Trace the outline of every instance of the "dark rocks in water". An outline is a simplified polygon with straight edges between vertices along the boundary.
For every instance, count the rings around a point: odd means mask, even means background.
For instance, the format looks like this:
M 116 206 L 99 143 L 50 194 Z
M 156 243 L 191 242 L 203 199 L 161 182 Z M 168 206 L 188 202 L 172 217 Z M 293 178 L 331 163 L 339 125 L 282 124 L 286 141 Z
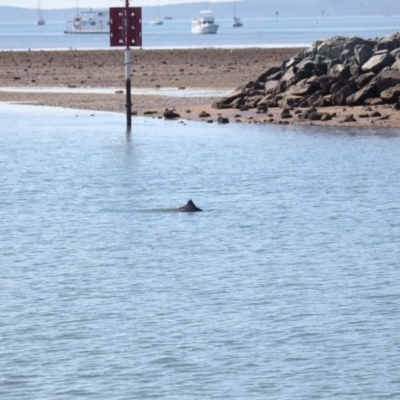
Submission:
M 186 205 L 182 206 L 177 208 L 178 211 L 183 212 L 199 212 L 203 211 L 203 210 L 197 207 L 191 199 L 190 199 Z
M 229 119 L 225 117 L 219 116 L 217 119 L 218 124 L 225 124 L 229 123 Z
M 180 115 L 173 111 L 169 110 L 167 111 L 165 111 L 163 115 L 165 119 L 169 119 L 168 120 L 180 118 Z

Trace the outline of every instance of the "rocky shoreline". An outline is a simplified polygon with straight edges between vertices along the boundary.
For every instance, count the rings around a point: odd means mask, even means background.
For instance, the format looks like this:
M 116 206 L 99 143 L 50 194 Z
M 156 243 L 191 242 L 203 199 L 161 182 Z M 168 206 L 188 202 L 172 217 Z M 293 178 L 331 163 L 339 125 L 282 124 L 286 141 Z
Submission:
M 315 42 L 310 48 L 301 50 L 293 57 L 282 62 L 281 66 L 275 66 L 265 71 L 256 79 L 240 87 L 229 96 L 213 103 L 212 108 L 220 110 L 235 109 L 243 112 L 256 109 L 256 113 L 267 115 L 263 122 L 276 122 L 270 109 L 281 108 L 280 123 L 286 123 L 290 120 L 297 120 L 296 123 L 308 121 L 318 121 L 325 122 L 340 118 L 338 122 L 348 124 L 357 123 L 357 119 L 369 120 L 371 124 L 393 118 L 393 126 L 397 126 L 399 120 L 387 111 L 392 110 L 396 113 L 400 110 L 400 31 L 381 38 L 368 40 L 357 37 L 348 38 L 339 36 Z
M 149 88 L 202 88 L 232 90 L 240 86 L 235 95 L 222 99 L 207 97 L 176 97 L 157 95 L 133 95 L 133 111 L 136 115 L 157 118 L 162 118 L 167 109 L 182 119 L 212 123 L 284 124 L 334 126 L 361 126 L 400 127 L 400 114 L 392 104 L 379 101 L 370 105 L 336 105 L 332 93 L 324 94 L 316 87 L 326 81 L 325 75 L 329 76 L 330 70 L 325 74 L 320 73 L 290 84 L 282 92 L 265 94 L 266 87 L 272 85 L 283 89 L 290 74 L 297 80 L 303 72 L 299 73 L 301 65 L 311 66 L 310 58 L 321 59 L 318 50 L 323 41 L 309 49 L 288 48 L 276 49 L 261 48 L 247 49 L 190 49 L 133 51 L 134 66 L 132 73 L 132 87 Z M 48 87 L 57 88 L 84 88 L 123 87 L 123 54 L 115 51 L 84 50 L 80 51 L 68 51 L 12 52 L 0 52 L 0 87 L 15 87 L 21 89 Z M 109 111 L 125 113 L 125 98 L 119 93 L 108 94 L 92 93 L 50 93 L 0 91 L 0 101 L 24 103 L 96 111 Z M 322 107 L 316 101 L 306 108 L 289 101 L 311 100 L 311 95 L 324 100 Z M 347 40 L 338 38 L 325 43 L 327 49 L 344 46 Z M 395 69 L 385 67 L 363 86 L 371 84 L 390 69 L 390 77 Z M 351 76 L 345 81 L 354 87 L 356 79 Z M 292 89 L 300 87 L 306 92 L 294 94 Z M 385 49 L 384 53 L 394 57 L 393 50 Z M 247 84 L 243 85 L 251 76 L 259 77 Z M 377 46 L 378 42 L 367 42 L 372 49 Z M 354 69 L 344 65 L 345 61 L 341 63 L 346 71 Z M 255 83 L 259 89 L 250 89 Z M 283 99 L 287 104 L 278 104 Z M 328 79 L 338 80 L 337 76 Z M 236 100 L 236 106 L 230 104 Z M 334 47 L 335 40 L 339 45 Z M 333 69 L 338 72 L 340 67 Z M 266 104 L 260 104 L 262 99 Z

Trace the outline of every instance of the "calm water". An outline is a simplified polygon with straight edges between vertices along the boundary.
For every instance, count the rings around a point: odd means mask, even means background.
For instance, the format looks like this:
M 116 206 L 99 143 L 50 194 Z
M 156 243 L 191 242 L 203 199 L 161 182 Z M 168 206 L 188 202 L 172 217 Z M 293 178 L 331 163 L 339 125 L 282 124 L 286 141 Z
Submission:
M 153 119 L 136 119 L 132 135 L 126 136 L 124 115 L 9 105 L 0 106 L 0 167 L 2 178 L 0 189 L 0 397 L 8 400 L 99 399 L 284 399 L 397 399 L 400 395 L 400 210 L 400 130 L 325 129 L 284 126 L 184 124 Z M 206 212 L 184 215 L 170 210 L 191 198 Z
M 154 26 L 144 21 L 143 30 L 143 47 L 149 48 L 209 47 L 288 46 L 309 46 L 317 39 L 336 35 L 353 36 L 360 36 L 366 38 L 378 37 L 399 30 L 399 17 L 364 17 L 338 18 L 330 17 L 318 20 L 314 18 L 292 19 L 281 19 L 277 20 L 265 19 L 244 20 L 242 28 L 231 28 L 229 19 L 222 19 L 216 14 L 216 20 L 220 26 L 218 33 L 214 35 L 194 35 L 190 33 L 191 20 L 177 20 L 167 21 L 161 26 Z M 0 24 L 0 49 L 32 49 L 105 48 L 109 47 L 109 35 L 68 35 L 63 33 L 66 28 L 66 22 L 48 23 L 44 26 L 36 26 L 33 21 L 17 23 L 6 23 Z

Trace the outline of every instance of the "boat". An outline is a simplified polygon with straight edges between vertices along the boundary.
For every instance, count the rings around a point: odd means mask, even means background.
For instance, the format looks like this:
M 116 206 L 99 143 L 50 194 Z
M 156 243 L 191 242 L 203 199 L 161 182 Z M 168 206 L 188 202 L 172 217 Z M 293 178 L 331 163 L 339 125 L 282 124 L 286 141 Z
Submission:
M 40 0 L 38 2 L 37 18 L 36 21 L 36 25 L 41 26 L 45 25 L 45 20 L 42 18 L 41 13 L 41 7 Z
M 173 17 L 171 16 L 166 16 L 162 19 L 167 20 L 173 20 Z
M 236 15 L 236 0 L 233 1 L 234 14 L 233 12 L 234 17 L 232 23 L 231 21 L 231 26 L 234 27 L 242 27 L 243 25 L 243 24 L 240 20 L 240 18 L 237 18 Z
M 163 20 L 158 18 L 159 17 L 154 17 L 156 18 L 151 18 L 150 20 L 150 24 L 153 25 L 163 25 Z
M 200 16 L 192 19 L 192 23 L 191 32 L 194 34 L 216 34 L 219 27 L 220 26 L 215 23 L 212 11 L 200 11 Z
M 105 10 L 94 10 L 90 9 L 87 11 L 77 12 L 77 14 L 72 21 L 67 21 L 68 26 L 64 33 L 69 34 L 109 34 L 110 32 L 109 11 Z
M 154 18 L 151 18 L 150 20 L 150 24 L 153 25 L 163 25 L 163 21 L 165 21 L 159 17 L 160 13 L 159 15 L 159 0 L 157 3 L 157 12 L 158 16 Z
M 231 26 L 234 27 L 242 27 L 243 25 L 243 24 L 240 20 L 239 18 L 234 17 L 234 20 L 231 22 Z

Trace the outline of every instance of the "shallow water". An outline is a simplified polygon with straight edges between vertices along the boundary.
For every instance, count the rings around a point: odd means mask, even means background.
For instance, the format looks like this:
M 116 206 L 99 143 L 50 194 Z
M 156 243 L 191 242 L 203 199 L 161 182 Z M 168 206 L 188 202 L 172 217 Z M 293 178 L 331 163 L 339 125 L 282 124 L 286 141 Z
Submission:
M 0 354 L 0 397 L 7 399 L 202 399 L 371 399 L 400 397 L 400 296 L 399 292 L 400 188 L 400 130 L 347 129 L 310 127 L 200 124 L 137 118 L 131 135 L 126 135 L 124 115 L 0 104 L 0 169 L 3 177 L 0 189 Z M 192 214 L 173 212 L 171 208 L 184 204 L 191 197 L 205 212 Z
M 168 87 L 164 88 L 131 88 L 131 95 L 150 95 L 180 97 L 223 97 L 228 95 L 233 90 L 226 90 L 210 88 L 177 88 Z M 124 88 L 104 88 L 82 87 L 0 87 L 0 91 L 7 92 L 36 93 L 83 93 L 106 94 L 114 94 L 118 91 L 124 91 Z

